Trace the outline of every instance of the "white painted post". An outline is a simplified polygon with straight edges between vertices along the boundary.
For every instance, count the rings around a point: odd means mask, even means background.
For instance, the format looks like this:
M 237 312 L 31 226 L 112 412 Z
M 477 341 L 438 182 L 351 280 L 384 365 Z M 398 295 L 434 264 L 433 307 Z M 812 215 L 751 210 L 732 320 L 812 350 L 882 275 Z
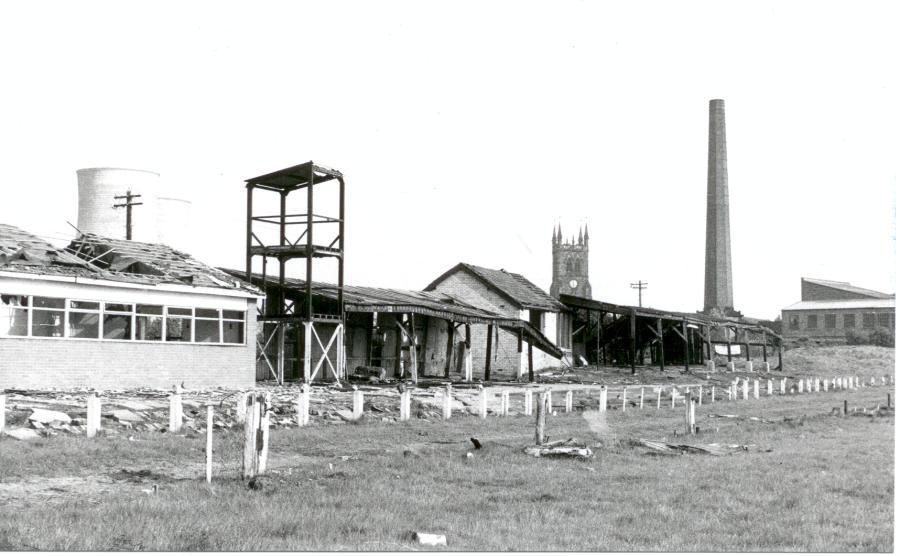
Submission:
M 487 392 L 483 386 L 479 385 L 479 414 L 482 419 L 485 419 L 487 416 Z
M 532 415 L 533 399 L 533 395 L 531 390 L 525 390 L 525 403 L 524 401 L 525 408 L 525 415 Z
M 627 386 L 623 386 L 622 399 L 622 409 L 623 413 L 626 409 L 627 397 Z
M 745 378 L 743 381 L 742 386 L 742 390 L 743 400 L 745 401 L 749 399 L 749 380 Z
M 501 394 L 501 416 L 509 416 L 509 398 L 510 394 L 509 391 L 502 391 Z
M 797 393 L 801 395 L 804 391 L 804 381 L 805 380 L 801 379 L 797 382 Z
M 875 380 L 874 376 L 872 377 L 870 377 L 870 387 L 874 387 L 875 385 Z
M 807 393 L 812 393 L 813 389 L 812 379 L 807 377 L 806 382 L 806 389 Z
M 754 399 L 759 399 L 759 381 L 758 379 L 754 379 L 753 386 L 753 395 Z
M 766 383 L 767 392 L 767 396 L 772 396 L 773 394 L 773 382 L 771 379 L 767 379 L 767 385 Z
M 0 434 L 3 430 L 5 428 L 6 396 L 5 394 L 0 394 Z
M 99 399 L 97 398 L 96 393 L 92 392 L 88 397 L 87 404 L 86 434 L 88 438 L 94 437 L 100 429 L 100 417 L 101 413 L 99 409 L 100 405 Z
M 657 388 L 657 403 L 656 407 L 658 411 L 659 410 L 661 406 L 661 401 L 662 387 Z
M 813 382 L 814 392 L 818 393 L 820 390 L 820 379 L 817 377 L 815 377 Z
M 766 373 L 766 374 L 770 373 L 770 364 L 767 362 L 763 362 L 762 365 L 763 365 L 764 373 Z
M 827 378 L 822 380 L 822 387 L 824 392 L 828 392 L 829 388 L 829 381 Z
M 883 386 L 887 384 L 887 380 L 886 376 L 882 376 L 881 378 Z
M 856 388 L 860 388 L 860 382 L 859 377 L 858 375 L 854 377 L 855 383 Z
M 356 420 L 360 419 L 363 415 L 364 407 L 364 397 L 363 392 L 359 390 L 354 385 L 352 396 L 352 419 Z
M 782 378 L 780 382 L 780 394 L 785 396 L 786 392 L 786 379 Z
M 212 473 L 212 449 L 213 427 L 213 404 L 207 404 L 207 428 L 206 451 L 206 479 L 207 483 L 211 483 Z
M 644 387 L 641 387 L 640 393 L 639 404 L 639 408 L 643 410 L 644 402 Z
M 716 369 L 715 366 L 715 361 L 713 360 L 707 360 L 707 371 L 711 373 L 714 373 Z
M 308 424 L 310 419 L 310 397 L 309 386 L 306 384 L 302 384 L 297 401 L 297 422 L 298 426 L 304 426 Z M 243 403 L 244 411 L 246 411 L 246 403 Z
M 411 392 L 407 390 L 402 392 L 400 396 L 400 421 L 406 421 L 410 419 L 411 401 Z
M 685 407 L 685 420 L 686 424 L 687 434 L 695 434 L 695 405 L 693 399 L 689 399 Z
M 472 351 L 470 347 L 465 347 L 464 352 L 464 380 L 467 382 L 472 382 L 473 378 Z
M 445 385 L 445 391 L 443 411 L 443 416 L 444 420 L 448 420 L 451 418 L 452 408 L 452 387 L 449 383 Z
M 170 397 L 169 427 L 169 431 L 175 433 L 179 432 L 181 429 L 183 421 L 183 412 L 181 390 L 180 386 L 176 386 L 174 392 Z
M 753 362 L 749 360 L 745 362 L 745 370 L 748 374 L 753 372 Z
M 711 398 L 710 403 L 714 404 L 716 400 L 715 399 L 715 386 L 712 386 L 711 389 Z
M 546 414 L 549 416 L 553 415 L 553 409 L 552 390 L 547 390 L 544 394 L 544 401 L 546 405 Z
M 675 401 L 677 393 L 677 388 L 673 386 L 672 388 L 671 395 L 671 408 L 674 409 L 675 407 Z
M 607 404 L 608 390 L 606 386 L 602 386 L 600 389 L 598 411 L 603 412 L 607 412 Z
M 703 387 L 701 384 L 698 388 L 698 397 L 697 406 L 700 407 L 702 406 L 703 394 Z

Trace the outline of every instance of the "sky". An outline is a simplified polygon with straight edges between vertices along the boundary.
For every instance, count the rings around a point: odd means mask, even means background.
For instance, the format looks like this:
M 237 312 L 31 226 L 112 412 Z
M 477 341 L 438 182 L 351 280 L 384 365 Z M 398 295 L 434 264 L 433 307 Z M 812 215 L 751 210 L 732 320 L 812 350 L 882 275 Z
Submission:
M 708 100 L 725 99 L 735 308 L 756 318 L 772 318 L 800 298 L 800 277 L 825 278 L 894 293 L 898 133 L 897 10 L 894 2 L 169 2 L 3 2 L 0 7 L 0 168 L 6 180 L 0 200 L 0 219 L 65 245 L 77 218 L 77 168 L 124 167 L 158 171 L 164 188 L 193 203 L 183 248 L 208 264 L 243 268 L 245 238 L 245 179 L 311 160 L 342 171 L 347 179 L 346 283 L 417 290 L 460 261 L 519 272 L 547 291 L 551 281 L 551 231 L 558 223 L 567 237 L 586 224 L 591 232 L 590 277 L 594 299 L 636 305 L 630 282 L 645 281 L 644 306 L 683 311 L 703 309 Z M 334 263 L 316 265 L 316 279 L 334 279 Z M 288 274 L 303 275 L 303 261 L 289 264 Z

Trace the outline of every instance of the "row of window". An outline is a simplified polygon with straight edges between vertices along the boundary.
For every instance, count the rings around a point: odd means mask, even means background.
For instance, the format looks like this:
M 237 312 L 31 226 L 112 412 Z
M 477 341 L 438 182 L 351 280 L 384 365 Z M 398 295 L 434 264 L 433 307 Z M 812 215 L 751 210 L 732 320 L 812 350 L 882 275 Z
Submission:
M 862 313 L 862 327 L 865 329 L 872 329 L 876 328 L 876 322 L 878 327 L 893 328 L 894 315 L 891 313 L 870 313 Z M 837 314 L 823 314 L 823 329 L 837 329 Z M 819 329 L 819 315 L 809 313 L 806 317 L 806 329 Z M 843 314 L 843 328 L 848 329 L 856 328 L 856 314 Z M 789 328 L 792 330 L 799 330 L 801 319 L 799 315 L 793 315 L 789 317 Z
M 104 302 L 33 296 L 0 294 L 0 336 L 73 338 L 107 340 L 127 340 L 216 344 L 244 344 L 245 311 L 181 307 L 145 304 Z

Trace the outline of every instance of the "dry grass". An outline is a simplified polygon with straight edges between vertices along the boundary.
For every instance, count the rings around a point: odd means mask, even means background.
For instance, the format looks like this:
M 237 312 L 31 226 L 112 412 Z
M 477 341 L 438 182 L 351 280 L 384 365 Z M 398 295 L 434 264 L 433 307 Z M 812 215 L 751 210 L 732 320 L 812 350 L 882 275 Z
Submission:
M 411 540 L 411 531 L 446 533 L 452 550 L 719 551 L 893 551 L 893 418 L 835 417 L 829 412 L 847 398 L 852 406 L 871 406 L 884 401 L 888 388 L 879 387 L 851 392 L 834 392 L 701 406 L 697 421 L 704 433 L 690 441 L 750 444 L 749 451 L 725 457 L 695 455 L 655 456 L 626 442 L 633 437 L 674 440 L 673 431 L 683 429 L 683 408 L 612 411 L 606 415 L 607 433 L 596 437 L 581 412 L 551 417 L 547 430 L 555 440 L 572 436 L 599 447 L 589 461 L 534 459 L 520 452 L 533 438 L 533 418 L 522 416 L 483 419 L 456 415 L 450 422 L 362 423 L 356 426 L 314 426 L 273 432 L 270 471 L 257 491 L 238 480 L 239 434 L 216 433 L 216 477 L 211 487 L 202 480 L 204 439 L 151 433 L 135 434 L 135 442 L 116 438 L 57 438 L 28 443 L 0 439 L 0 550 L 401 550 L 418 548 Z M 778 421 L 774 424 L 707 417 L 710 412 L 756 416 Z M 480 438 L 486 448 L 474 452 L 468 438 Z M 155 496 L 141 492 L 153 483 L 161 487 Z

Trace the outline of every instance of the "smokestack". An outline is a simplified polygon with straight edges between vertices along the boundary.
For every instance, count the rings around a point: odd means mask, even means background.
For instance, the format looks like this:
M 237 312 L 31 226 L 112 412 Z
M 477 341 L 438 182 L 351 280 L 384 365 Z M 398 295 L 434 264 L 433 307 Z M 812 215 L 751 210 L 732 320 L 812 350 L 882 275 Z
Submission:
M 707 179 L 707 206 L 704 313 L 715 312 L 725 314 L 733 313 L 733 291 L 730 240 L 729 200 L 728 187 L 724 100 L 720 99 L 709 100 L 708 174 Z

